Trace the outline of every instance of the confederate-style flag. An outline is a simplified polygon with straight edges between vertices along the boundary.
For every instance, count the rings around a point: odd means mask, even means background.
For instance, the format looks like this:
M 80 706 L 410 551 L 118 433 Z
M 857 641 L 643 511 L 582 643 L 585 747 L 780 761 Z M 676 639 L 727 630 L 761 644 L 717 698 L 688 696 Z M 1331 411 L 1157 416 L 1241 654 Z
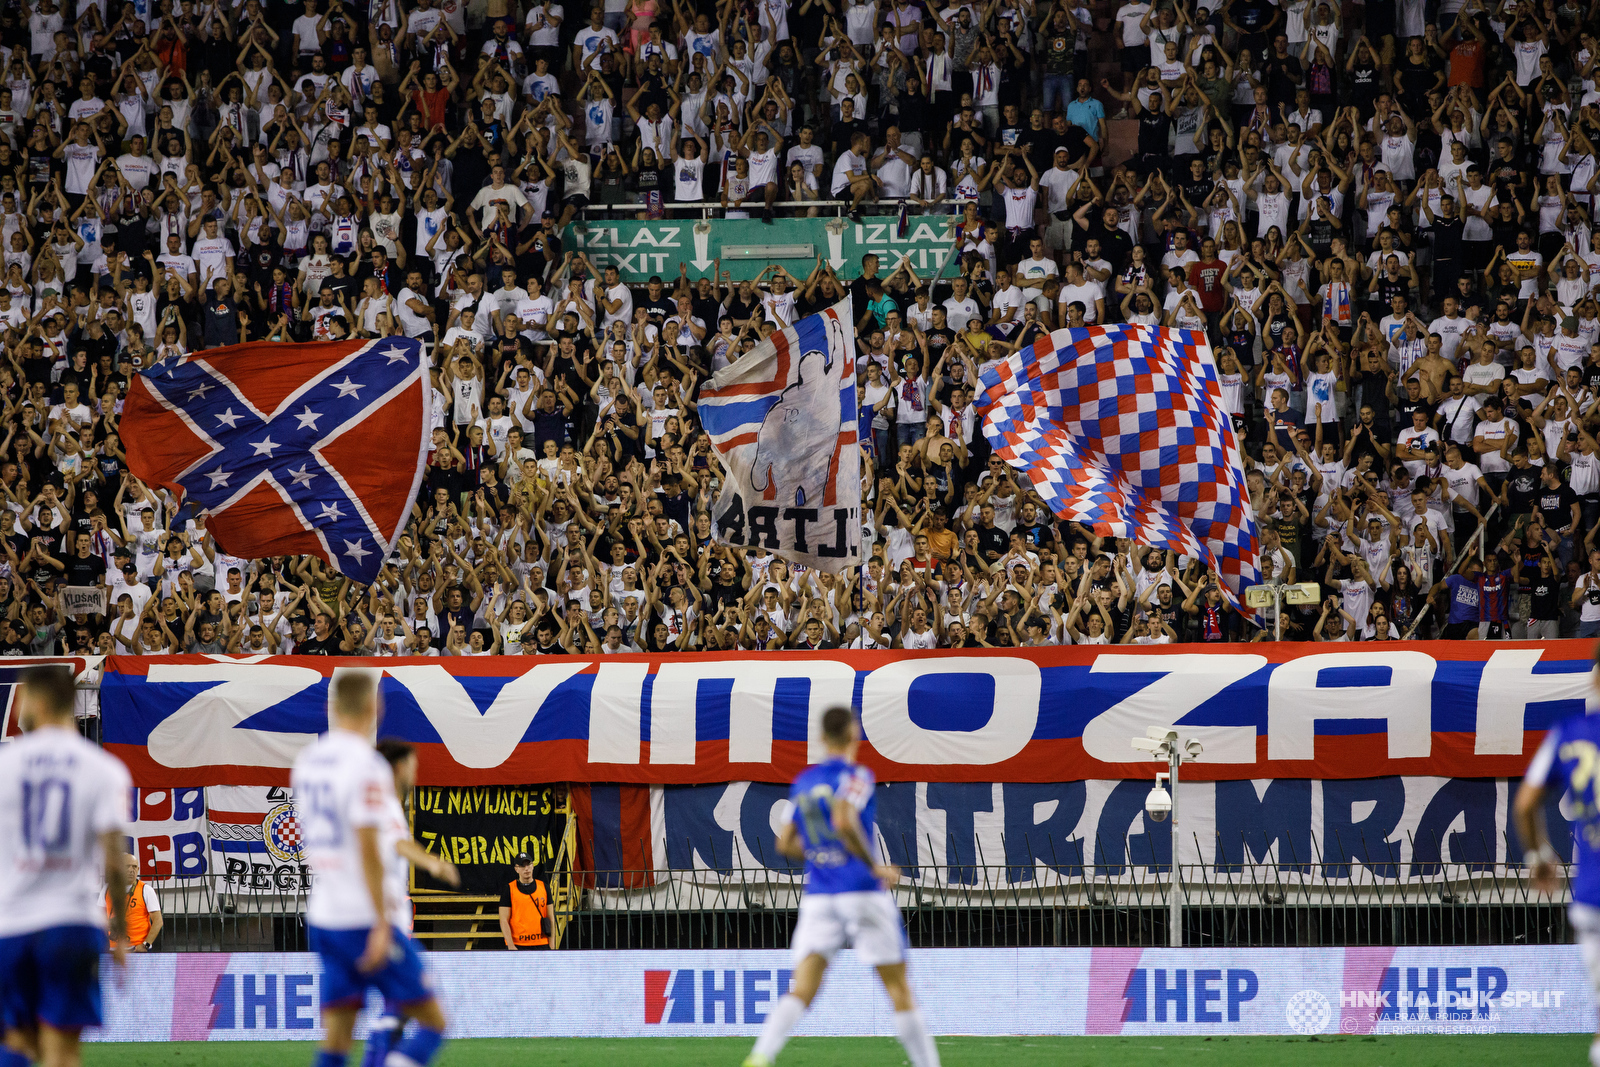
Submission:
M 418 340 L 398 338 L 291 345 L 259 342 L 202 351 L 138 374 L 131 384 L 120 427 L 131 471 L 146 483 L 167 487 L 209 516 L 208 527 L 225 552 L 244 558 L 310 553 L 356 581 L 371 584 L 404 526 L 425 471 L 431 398 L 426 361 Z

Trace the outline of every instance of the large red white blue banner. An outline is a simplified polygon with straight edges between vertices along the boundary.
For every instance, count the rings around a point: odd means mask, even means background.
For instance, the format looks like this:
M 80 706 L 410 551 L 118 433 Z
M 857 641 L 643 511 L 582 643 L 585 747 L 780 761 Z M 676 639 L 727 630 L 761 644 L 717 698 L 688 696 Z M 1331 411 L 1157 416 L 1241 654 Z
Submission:
M 372 583 L 407 520 L 425 470 L 431 397 L 426 356 L 416 339 L 384 338 L 375 340 L 289 345 L 259 342 L 197 352 L 134 376 L 120 423 L 130 470 L 144 482 L 164 486 L 210 517 L 209 530 L 227 553 L 247 559 L 308 553 L 363 584 Z
M 327 686 L 335 668 L 358 665 L 383 670 L 384 731 L 418 745 L 424 785 L 472 785 L 551 781 L 663 784 L 790 781 L 820 750 L 816 737 L 822 712 L 838 703 L 859 707 L 866 737 L 860 757 L 884 781 L 1017 783 L 1148 777 L 1154 766 L 1128 744 L 1152 725 L 1175 725 L 1205 746 L 1186 780 L 1336 779 L 1410 775 L 1461 778 L 1519 777 L 1549 723 L 1582 710 L 1592 690 L 1592 642 L 1540 643 L 1421 643 L 1406 645 L 1234 645 L 1214 650 L 1052 648 L 919 653 L 856 652 L 525 658 L 374 659 L 179 657 L 107 659 L 102 684 L 103 741 L 127 763 L 139 786 L 284 785 L 297 750 L 326 728 Z

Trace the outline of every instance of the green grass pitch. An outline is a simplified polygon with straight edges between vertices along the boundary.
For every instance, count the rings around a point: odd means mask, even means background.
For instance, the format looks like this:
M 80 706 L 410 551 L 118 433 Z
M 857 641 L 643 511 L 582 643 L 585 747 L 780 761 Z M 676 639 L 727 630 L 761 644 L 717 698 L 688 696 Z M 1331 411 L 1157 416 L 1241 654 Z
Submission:
M 1426 1067 L 1459 1067 L 1463 1064 L 1525 1062 L 1576 1065 L 1584 1063 L 1590 1035 L 1508 1035 L 1288 1038 L 1284 1037 L 940 1037 L 937 1042 L 945 1067 L 1236 1067 Z M 451 1041 L 436 1062 L 439 1067 L 656 1067 L 738 1067 L 752 1042 L 742 1038 L 534 1039 Z M 89 1044 L 83 1050 L 86 1067 L 307 1067 L 315 1049 L 310 1043 L 214 1042 L 155 1044 Z M 800 1038 L 788 1044 L 778 1067 L 827 1067 L 906 1063 L 902 1050 L 893 1038 Z M 359 1046 L 350 1058 L 359 1065 Z

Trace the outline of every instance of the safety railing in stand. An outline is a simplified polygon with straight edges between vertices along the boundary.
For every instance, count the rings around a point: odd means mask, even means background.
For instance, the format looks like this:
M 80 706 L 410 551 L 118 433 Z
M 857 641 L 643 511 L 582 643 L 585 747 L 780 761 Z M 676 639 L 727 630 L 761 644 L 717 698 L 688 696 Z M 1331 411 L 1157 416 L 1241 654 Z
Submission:
M 765 206 L 764 201 L 747 201 L 743 207 L 724 207 L 721 201 L 662 201 L 662 220 L 685 220 L 697 216 L 703 220 L 717 219 L 724 210 L 743 211 L 751 219 L 757 219 Z M 615 221 L 624 221 L 646 212 L 646 204 L 635 202 L 621 202 L 612 204 L 591 203 L 580 210 L 579 216 L 586 221 L 603 221 L 615 217 Z M 827 211 L 832 218 L 847 215 L 854 204 L 852 200 L 791 200 L 775 201 L 772 207 Z M 943 218 L 953 217 L 959 204 L 954 200 L 947 198 L 929 205 L 911 205 L 912 216 L 926 215 Z M 885 209 L 878 214 L 897 214 L 902 202 L 898 199 L 862 200 L 857 207 Z
M 1182 944 L 1248 947 L 1387 945 L 1553 944 L 1570 942 L 1565 888 L 1549 898 L 1529 889 L 1522 865 L 1498 860 L 1439 860 L 1445 841 L 1384 843 L 1356 858 L 1347 846 L 1325 848 L 1313 839 L 1307 856 L 1281 846 L 1273 859 L 1232 863 L 1231 856 L 1250 855 L 1242 839 L 1238 850 L 1208 863 L 1180 863 Z M 893 892 L 905 918 L 909 941 L 919 947 L 1163 946 L 1169 944 L 1170 864 L 1152 853 L 1148 837 L 1129 838 L 1119 848 L 1097 842 L 1098 859 L 1085 862 L 1076 848 L 1059 863 L 1049 842 L 1037 859 L 910 866 Z M 551 886 L 552 949 L 787 948 L 804 886 L 798 871 L 777 862 L 771 868 L 747 856 L 725 863 L 713 857 L 709 868 L 569 871 L 561 864 Z M 152 879 L 165 921 L 154 951 L 289 951 L 307 948 L 304 914 L 309 881 L 284 869 L 233 878 Z M 476 950 L 501 948 L 495 897 L 436 897 L 439 906 L 451 908 L 449 934 L 419 908 L 418 925 L 433 949 Z M 1498 854 L 1513 854 L 1508 840 Z
M 1432 875 L 1393 885 L 1369 873 L 1344 886 L 1318 885 L 1269 865 L 1182 864 L 1184 946 L 1285 947 L 1373 945 L 1550 944 L 1571 941 L 1564 902 L 1530 894 L 1517 867 L 1504 864 L 1443 863 Z M 1166 868 L 1119 879 L 1096 878 L 1090 866 L 1054 885 L 1009 882 L 1004 865 L 963 866 L 955 881 L 943 867 L 933 877 L 899 884 L 893 891 L 913 947 L 998 947 L 1167 946 L 1170 942 Z M 801 881 L 760 868 L 737 868 L 724 871 L 605 872 L 612 877 L 653 878 L 655 884 L 639 889 L 589 889 L 568 920 L 565 949 L 787 948 L 797 920 Z

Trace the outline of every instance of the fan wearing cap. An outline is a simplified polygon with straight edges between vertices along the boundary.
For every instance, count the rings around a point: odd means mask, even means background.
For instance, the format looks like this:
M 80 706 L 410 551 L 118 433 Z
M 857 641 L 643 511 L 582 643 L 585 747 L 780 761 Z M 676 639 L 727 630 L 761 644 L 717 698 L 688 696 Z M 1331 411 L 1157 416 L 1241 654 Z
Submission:
M 522 852 L 513 859 L 513 866 L 516 876 L 501 893 L 498 911 L 500 929 L 507 949 L 513 950 L 548 947 L 550 929 L 548 892 L 545 883 L 535 877 L 534 861 L 528 853 Z

